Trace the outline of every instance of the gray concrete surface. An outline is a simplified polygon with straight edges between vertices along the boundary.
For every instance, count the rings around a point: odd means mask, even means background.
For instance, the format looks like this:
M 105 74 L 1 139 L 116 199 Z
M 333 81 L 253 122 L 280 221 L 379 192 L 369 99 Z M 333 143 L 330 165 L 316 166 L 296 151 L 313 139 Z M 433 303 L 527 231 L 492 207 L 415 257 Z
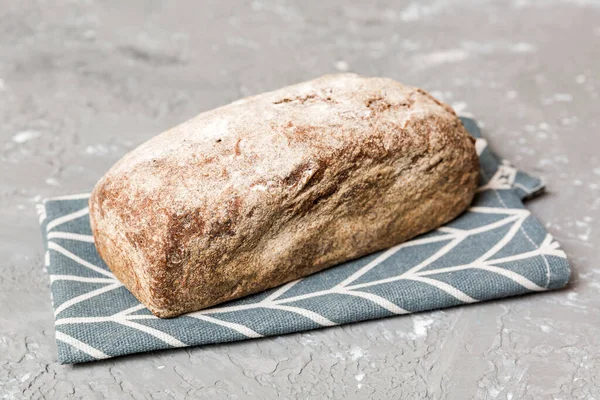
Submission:
M 256 0 L 251 2 L 135 0 L 131 1 L 1 0 L 0 5 L 0 398 L 96 399 L 245 398 L 285 398 L 600 399 L 600 273 L 598 232 L 600 227 L 600 2 L 592 0 L 430 1 L 326 1 Z M 479 118 L 494 149 L 523 169 L 545 177 L 549 193 L 529 204 L 535 215 L 542 219 L 570 256 L 574 271 L 572 285 L 563 291 L 240 343 L 138 355 L 77 366 L 57 366 L 47 275 L 42 270 L 43 249 L 33 205 L 42 197 L 88 191 L 103 172 L 126 152 L 157 133 L 202 111 L 244 96 L 347 68 L 363 74 L 388 76 L 428 89 L 463 113 Z

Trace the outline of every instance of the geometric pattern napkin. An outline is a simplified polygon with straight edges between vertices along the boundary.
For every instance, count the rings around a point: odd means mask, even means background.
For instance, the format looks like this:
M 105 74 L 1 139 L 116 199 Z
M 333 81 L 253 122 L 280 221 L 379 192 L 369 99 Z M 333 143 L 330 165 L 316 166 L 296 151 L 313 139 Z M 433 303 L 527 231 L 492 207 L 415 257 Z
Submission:
M 473 120 L 462 119 L 466 128 L 475 137 L 481 168 L 479 192 L 468 211 L 443 227 L 386 250 L 347 262 L 283 286 L 207 309 L 170 319 L 160 319 L 151 314 L 113 275 L 97 253 L 90 228 L 86 194 L 60 197 L 46 200 L 37 207 L 46 249 L 45 264 L 51 281 L 59 364 L 77 363 L 154 350 L 225 342 L 283 334 L 342 324 L 561 288 L 569 281 L 570 269 L 565 254 L 539 221 L 523 206 L 523 200 L 538 194 L 544 189 L 541 181 L 516 169 L 494 155 Z

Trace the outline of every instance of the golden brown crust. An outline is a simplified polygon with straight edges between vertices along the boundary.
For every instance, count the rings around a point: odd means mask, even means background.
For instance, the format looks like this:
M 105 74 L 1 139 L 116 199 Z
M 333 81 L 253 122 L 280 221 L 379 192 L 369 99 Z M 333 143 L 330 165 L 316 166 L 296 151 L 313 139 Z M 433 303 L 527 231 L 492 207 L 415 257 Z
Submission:
M 90 217 L 98 251 L 111 269 L 133 294 L 159 317 L 173 317 L 282 284 L 348 260 L 391 246 L 435 228 L 456 217 L 468 206 L 476 189 L 479 167 L 473 142 L 451 108 L 422 91 L 388 79 L 345 74 L 331 75 L 273 92 L 248 98 L 200 115 L 148 141 L 118 162 L 97 184 L 90 199 Z

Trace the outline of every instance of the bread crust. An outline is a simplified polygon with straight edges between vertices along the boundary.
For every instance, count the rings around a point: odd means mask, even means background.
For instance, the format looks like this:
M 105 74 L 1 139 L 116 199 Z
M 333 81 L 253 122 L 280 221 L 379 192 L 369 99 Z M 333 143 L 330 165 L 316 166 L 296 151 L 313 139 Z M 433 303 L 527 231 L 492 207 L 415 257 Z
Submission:
M 338 264 L 394 245 L 441 226 L 464 211 L 473 198 L 477 186 L 479 165 L 473 141 L 452 109 L 423 91 L 386 78 L 368 78 L 353 74 L 332 75 L 244 99 L 201 114 L 149 140 L 125 156 L 106 173 L 95 186 L 89 202 L 92 229 L 99 254 L 120 281 L 158 317 L 172 317 L 271 288 Z

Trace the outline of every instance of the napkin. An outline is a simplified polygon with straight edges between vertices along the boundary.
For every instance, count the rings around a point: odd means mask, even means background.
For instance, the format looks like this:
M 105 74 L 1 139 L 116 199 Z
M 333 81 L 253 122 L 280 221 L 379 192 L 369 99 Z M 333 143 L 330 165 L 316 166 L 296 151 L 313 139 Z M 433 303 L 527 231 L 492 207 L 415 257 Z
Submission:
M 49 275 L 54 309 L 58 362 L 64 364 L 78 363 L 155 350 L 234 341 L 282 334 L 472 303 L 493 299 L 557 289 L 567 285 L 570 269 L 565 253 L 543 226 L 523 205 L 523 201 L 542 192 L 544 185 L 539 179 L 518 170 L 494 154 L 481 134 L 474 120 L 463 118 L 463 124 L 475 138 L 481 166 L 480 186 L 473 203 L 465 213 L 443 227 L 386 250 L 344 263 L 307 277 L 267 291 L 172 319 L 160 319 L 151 314 L 115 277 L 97 253 L 89 223 L 88 194 L 72 195 L 47 199 L 37 207 L 46 248 L 45 267 Z

